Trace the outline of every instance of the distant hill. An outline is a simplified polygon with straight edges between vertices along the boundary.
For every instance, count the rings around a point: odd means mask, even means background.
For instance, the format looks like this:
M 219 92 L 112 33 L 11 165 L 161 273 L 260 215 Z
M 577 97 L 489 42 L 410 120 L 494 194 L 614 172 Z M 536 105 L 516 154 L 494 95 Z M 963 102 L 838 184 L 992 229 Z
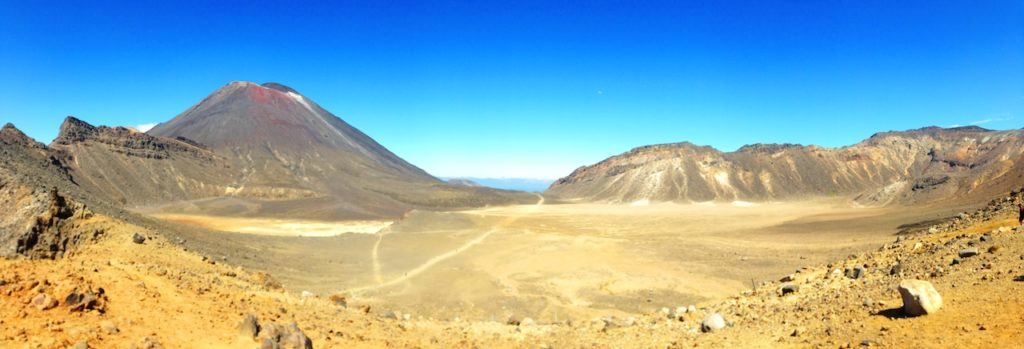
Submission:
M 854 145 L 838 148 L 784 144 L 757 144 L 745 146 L 733 152 L 723 152 L 711 147 L 684 143 L 644 146 L 579 169 L 554 183 L 545 193 L 567 199 L 618 202 L 631 202 L 641 200 L 686 202 L 719 201 L 765 201 L 820 197 L 849 197 L 866 204 L 908 204 L 934 202 L 944 200 L 981 201 L 1024 184 L 1024 130 L 994 131 L 976 127 L 945 128 L 930 127 L 911 131 L 878 133 Z
M 447 183 L 454 185 L 473 187 L 478 187 L 482 186 L 482 185 L 472 180 L 461 178 L 454 178 L 450 179 L 445 179 Z
M 464 185 L 474 186 L 483 186 L 500 189 L 511 190 L 516 190 L 530 192 L 542 192 L 550 186 L 555 181 L 551 180 L 524 178 L 491 178 L 469 177 L 459 177 L 457 178 L 444 178 L 450 183 L 473 183 Z

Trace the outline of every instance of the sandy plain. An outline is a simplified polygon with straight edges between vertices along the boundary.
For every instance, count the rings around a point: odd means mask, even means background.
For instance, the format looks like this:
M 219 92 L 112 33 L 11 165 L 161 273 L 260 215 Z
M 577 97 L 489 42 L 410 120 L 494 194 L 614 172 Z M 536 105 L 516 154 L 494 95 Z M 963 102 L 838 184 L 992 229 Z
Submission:
M 375 234 L 308 234 L 301 231 L 341 231 L 352 222 L 290 222 L 284 233 L 265 232 L 276 228 L 264 219 L 201 217 L 200 226 L 232 232 L 211 232 L 195 237 L 201 241 L 214 238 L 228 241 L 208 252 L 253 270 L 268 272 L 294 292 L 308 291 L 320 295 L 342 294 L 360 302 L 425 317 L 443 319 L 501 320 L 513 315 L 547 321 L 645 313 L 667 305 L 684 305 L 735 294 L 763 281 L 774 280 L 802 266 L 828 261 L 873 248 L 893 238 L 902 225 L 949 214 L 950 209 L 857 207 L 839 199 L 763 204 L 729 203 L 617 205 L 613 204 L 546 204 L 540 196 L 536 204 L 451 212 L 414 211 Z M 198 217 L 162 216 L 184 224 Z

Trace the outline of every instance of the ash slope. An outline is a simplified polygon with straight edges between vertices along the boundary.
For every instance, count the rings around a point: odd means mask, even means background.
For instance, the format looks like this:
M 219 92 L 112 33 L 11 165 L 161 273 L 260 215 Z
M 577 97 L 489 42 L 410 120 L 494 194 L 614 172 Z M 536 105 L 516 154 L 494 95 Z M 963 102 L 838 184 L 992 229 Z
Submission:
M 222 195 L 231 188 L 238 175 L 222 158 L 203 146 L 185 139 L 175 139 L 156 137 L 122 127 L 94 126 L 76 118 L 68 116 L 61 126 L 59 134 L 50 147 L 83 189 L 106 201 L 132 206 L 137 205 L 156 204 L 169 201 Z
M 992 131 L 977 127 L 946 128 L 930 127 L 911 131 L 879 133 L 855 145 L 839 148 L 782 144 L 758 144 L 745 146 L 734 152 L 722 152 L 711 147 L 682 143 L 644 146 L 576 170 L 570 175 L 555 182 L 545 193 L 567 199 L 616 202 L 632 202 L 640 200 L 689 202 L 718 201 L 774 201 L 829 196 L 849 197 L 866 204 L 920 204 L 952 199 L 965 204 L 978 203 L 995 194 L 1008 191 L 1024 182 L 1024 130 Z

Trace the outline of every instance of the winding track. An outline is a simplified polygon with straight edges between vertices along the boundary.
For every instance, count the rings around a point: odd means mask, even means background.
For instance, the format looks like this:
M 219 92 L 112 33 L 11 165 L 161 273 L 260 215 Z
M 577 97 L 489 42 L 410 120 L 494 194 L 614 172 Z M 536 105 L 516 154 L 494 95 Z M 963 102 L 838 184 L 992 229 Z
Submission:
M 431 258 L 426 261 L 422 264 L 404 273 L 403 276 L 395 278 L 385 282 L 382 277 L 379 259 L 379 248 L 386 233 L 379 234 L 377 242 L 374 245 L 371 255 L 373 262 L 373 267 L 375 278 L 377 282 L 375 285 L 369 285 L 347 290 L 346 293 L 357 293 L 386 287 L 401 283 L 422 273 L 428 270 L 437 264 L 443 261 L 458 255 L 478 244 L 484 241 L 499 229 L 519 219 L 523 215 L 513 215 L 496 224 L 484 233 L 477 237 L 454 249 Z M 540 206 L 544 204 L 545 199 L 542 195 L 534 193 L 539 199 L 529 212 L 535 211 Z

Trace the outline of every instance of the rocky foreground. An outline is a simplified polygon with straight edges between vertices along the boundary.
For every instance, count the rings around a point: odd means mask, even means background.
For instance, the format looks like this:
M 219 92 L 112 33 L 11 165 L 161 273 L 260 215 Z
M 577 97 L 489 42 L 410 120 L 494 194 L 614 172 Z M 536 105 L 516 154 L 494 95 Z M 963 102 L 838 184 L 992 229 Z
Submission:
M 1024 230 L 1016 226 L 1016 206 L 1024 195 L 1016 192 L 991 202 L 983 209 L 917 228 L 872 251 L 829 264 L 804 267 L 776 282 L 761 284 L 733 298 L 695 305 L 666 304 L 662 311 L 625 318 L 578 319 L 546 324 L 521 316 L 498 322 L 475 322 L 431 319 L 366 306 L 346 299 L 344 295 L 293 294 L 282 290 L 270 275 L 242 270 L 223 258 L 201 255 L 181 247 L 183 241 L 168 241 L 157 231 L 146 230 L 100 214 L 71 215 L 61 221 L 61 233 L 84 237 L 59 254 L 0 260 L 0 348 L 234 348 L 469 347 L 797 347 L 1024 347 Z

